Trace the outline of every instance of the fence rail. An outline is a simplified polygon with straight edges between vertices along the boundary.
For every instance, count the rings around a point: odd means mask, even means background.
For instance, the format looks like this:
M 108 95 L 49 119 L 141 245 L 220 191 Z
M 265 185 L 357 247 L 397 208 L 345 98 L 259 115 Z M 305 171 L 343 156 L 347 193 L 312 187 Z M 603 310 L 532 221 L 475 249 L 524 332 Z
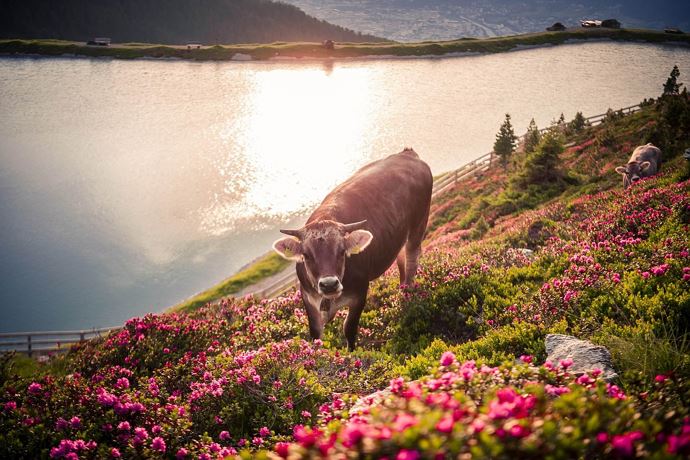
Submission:
M 25 353 L 31 356 L 35 353 L 63 352 L 69 350 L 69 345 L 102 336 L 121 328 L 119 327 L 71 331 L 30 332 L 14 333 L 0 333 L 0 353 L 13 350 Z M 487 170 L 492 164 L 494 156 L 493 152 L 489 152 L 463 165 L 459 168 L 439 176 L 434 182 L 432 190 L 432 197 L 440 195 L 458 183 L 475 175 Z M 260 291 L 253 292 L 252 295 L 265 298 L 273 298 L 284 293 L 290 289 L 298 286 L 298 280 L 295 273 L 291 270 Z M 586 122 L 593 126 L 603 122 L 609 112 L 585 118 Z M 641 106 L 637 104 L 616 110 L 615 113 L 631 114 L 640 110 Z M 540 132 L 548 131 L 550 127 L 541 129 Z M 519 139 L 525 139 L 523 134 Z M 40 347 L 35 345 L 50 345 Z M 36 336 L 43 339 L 36 340 Z
M 70 345 L 106 335 L 111 332 L 120 329 L 120 327 L 112 327 L 110 328 L 105 328 L 65 331 L 43 331 L 0 333 L 0 352 L 5 352 L 14 351 L 28 354 L 31 358 L 34 354 L 39 355 L 62 352 L 69 350 Z

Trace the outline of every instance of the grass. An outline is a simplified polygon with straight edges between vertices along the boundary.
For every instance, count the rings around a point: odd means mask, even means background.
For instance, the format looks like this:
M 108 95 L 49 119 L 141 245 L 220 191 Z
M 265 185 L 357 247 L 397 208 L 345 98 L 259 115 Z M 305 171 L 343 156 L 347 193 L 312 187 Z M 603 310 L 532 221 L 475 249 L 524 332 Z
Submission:
M 291 263 L 275 253 L 272 252 L 265 255 L 244 269 L 232 276 L 222 281 L 214 286 L 171 308 L 170 311 L 177 312 L 189 312 L 208 303 L 236 293 L 240 291 L 246 287 L 254 284 L 285 269 Z
M 509 51 L 524 46 L 556 45 L 572 40 L 607 39 L 621 41 L 642 41 L 652 43 L 672 42 L 690 44 L 690 34 L 670 35 L 660 31 L 637 29 L 594 29 L 574 28 L 559 32 L 542 32 L 477 39 L 462 38 L 453 41 L 404 43 L 392 42 L 364 43 L 338 43 L 333 50 L 326 49 L 318 43 L 295 42 L 289 43 L 215 45 L 189 50 L 184 46 L 132 43 L 118 44 L 109 47 L 91 46 L 76 42 L 47 39 L 33 40 L 8 39 L 0 41 L 0 54 L 35 54 L 52 56 L 69 55 L 126 59 L 149 57 L 213 61 L 232 60 L 237 53 L 247 55 L 256 61 L 279 57 L 320 59 L 329 58 L 350 58 L 370 56 L 396 56 L 400 57 L 423 56 L 440 56 L 452 53 L 493 53 Z

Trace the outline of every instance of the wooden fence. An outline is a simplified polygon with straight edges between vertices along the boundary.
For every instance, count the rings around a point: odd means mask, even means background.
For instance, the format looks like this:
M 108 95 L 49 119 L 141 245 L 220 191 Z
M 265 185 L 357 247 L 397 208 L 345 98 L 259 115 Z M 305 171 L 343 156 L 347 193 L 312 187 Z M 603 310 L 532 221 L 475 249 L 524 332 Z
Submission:
M 65 351 L 69 349 L 69 345 L 82 341 L 105 335 L 112 331 L 119 329 L 119 327 L 73 331 L 31 332 L 13 333 L 0 333 L 0 352 L 12 351 L 23 352 L 31 356 L 36 353 L 46 354 Z M 494 156 L 493 152 L 489 152 L 465 164 L 459 168 L 437 177 L 433 184 L 432 197 L 438 196 L 462 181 L 487 170 L 491 166 Z M 270 285 L 262 290 L 252 293 L 252 295 L 263 298 L 274 298 L 299 285 L 295 272 L 290 269 Z M 584 119 L 592 126 L 599 124 L 606 118 L 607 112 Z M 630 114 L 638 111 L 642 107 L 638 104 L 620 109 L 615 113 Z M 543 132 L 552 128 L 550 127 L 539 130 Z
M 57 353 L 67 351 L 72 344 L 108 335 L 112 331 L 119 330 L 120 327 L 66 331 L 17 332 L 9 333 L 0 333 L 0 352 L 15 351 L 21 353 L 26 353 L 31 357 L 35 355 L 45 355 L 51 353 Z

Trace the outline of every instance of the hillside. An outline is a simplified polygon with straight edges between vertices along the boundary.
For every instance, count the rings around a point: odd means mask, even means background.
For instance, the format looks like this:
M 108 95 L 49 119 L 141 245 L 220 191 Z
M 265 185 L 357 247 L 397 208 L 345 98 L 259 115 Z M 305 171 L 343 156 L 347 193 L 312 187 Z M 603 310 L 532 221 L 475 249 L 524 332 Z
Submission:
M 496 0 L 368 0 L 361 1 L 342 0 L 288 0 L 289 4 L 294 4 L 313 16 L 350 28 L 400 41 L 447 40 L 463 37 L 485 37 L 526 33 L 540 31 L 558 21 L 569 26 L 578 26 L 581 19 L 597 18 L 601 19 L 616 18 L 627 28 L 651 28 L 678 27 L 686 31 L 690 29 L 690 11 L 684 3 L 673 0 L 664 0 L 652 3 L 640 0 L 625 0 L 614 2 L 583 0 L 573 2 L 562 0 L 528 0 L 518 1 Z
M 183 45 L 190 42 L 211 43 L 269 43 L 279 41 L 313 41 L 320 42 L 327 39 L 356 42 L 381 40 L 371 35 L 363 35 L 342 27 L 333 25 L 309 16 L 295 6 L 268 0 L 124 0 L 120 1 L 100 0 L 1 0 L 0 5 L 0 38 L 37 38 L 87 41 L 97 37 L 110 37 L 116 42 L 135 42 L 177 44 Z
M 514 458 L 679 458 L 690 453 L 690 288 L 690 167 L 680 154 L 690 143 L 690 98 L 684 93 L 644 102 L 642 109 L 631 116 L 612 113 L 595 128 L 577 123 L 555 123 L 534 148 L 514 154 L 504 169 L 500 163 L 435 199 L 416 285 L 400 287 L 394 269 L 372 284 L 360 331 L 360 348 L 353 353 L 345 352 L 341 329 L 344 311 L 326 329 L 323 341 L 308 341 L 306 318 L 297 292 L 275 299 L 234 299 L 188 312 L 136 317 L 107 339 L 80 344 L 66 355 L 43 365 L 6 357 L 0 371 L 0 458 L 223 458 L 243 451 L 243 458 Z M 570 334 L 609 347 L 619 379 L 606 383 L 596 371 L 581 376 L 569 371 L 571 361 L 546 362 L 544 339 L 548 333 Z M 648 142 L 661 146 L 665 154 L 661 174 L 623 190 L 615 167 L 626 162 L 632 147 Z M 359 397 L 386 388 L 379 402 Z

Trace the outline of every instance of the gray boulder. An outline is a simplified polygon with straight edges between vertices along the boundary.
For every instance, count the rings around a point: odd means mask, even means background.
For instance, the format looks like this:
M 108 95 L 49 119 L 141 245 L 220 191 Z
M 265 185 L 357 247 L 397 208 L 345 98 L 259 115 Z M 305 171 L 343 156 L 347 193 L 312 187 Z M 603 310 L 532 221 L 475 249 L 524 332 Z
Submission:
M 588 341 L 581 340 L 571 336 L 559 334 L 548 334 L 546 337 L 546 347 L 547 359 L 556 365 L 562 360 L 568 358 L 572 359 L 573 363 L 569 370 L 572 373 L 579 375 L 586 373 L 590 373 L 595 369 L 600 369 L 602 372 L 601 378 L 609 382 L 619 378 L 612 364 L 610 352 L 604 347 L 596 345 Z

